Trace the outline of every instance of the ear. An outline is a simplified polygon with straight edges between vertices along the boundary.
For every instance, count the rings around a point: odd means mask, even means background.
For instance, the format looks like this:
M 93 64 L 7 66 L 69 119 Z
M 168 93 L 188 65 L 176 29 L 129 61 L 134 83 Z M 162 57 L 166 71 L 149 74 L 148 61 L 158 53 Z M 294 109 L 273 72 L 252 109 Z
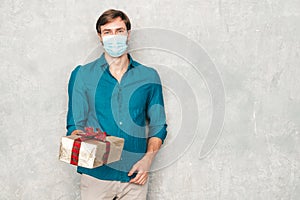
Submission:
M 98 36 L 102 45 L 103 45 L 103 43 L 101 33 L 98 33 Z
M 129 42 L 131 34 L 131 30 L 128 30 L 127 33 L 128 33 L 127 36 L 127 44 Z

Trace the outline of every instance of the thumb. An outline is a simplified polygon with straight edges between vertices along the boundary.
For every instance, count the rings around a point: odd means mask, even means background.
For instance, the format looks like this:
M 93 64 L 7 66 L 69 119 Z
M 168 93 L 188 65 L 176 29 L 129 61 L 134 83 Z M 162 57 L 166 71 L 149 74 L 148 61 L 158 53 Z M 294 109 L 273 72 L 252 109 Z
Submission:
M 129 172 L 128 175 L 129 176 L 133 175 L 133 173 L 137 171 L 138 168 L 137 165 L 134 165 Z

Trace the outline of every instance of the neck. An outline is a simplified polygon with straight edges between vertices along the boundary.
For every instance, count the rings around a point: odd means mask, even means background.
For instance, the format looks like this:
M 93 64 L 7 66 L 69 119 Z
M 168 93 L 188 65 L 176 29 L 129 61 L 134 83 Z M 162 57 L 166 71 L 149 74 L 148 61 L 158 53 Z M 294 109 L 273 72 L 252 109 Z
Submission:
M 126 53 L 124 54 L 120 57 L 116 58 L 112 57 L 106 53 L 105 54 L 105 58 L 107 62 L 109 65 L 110 72 L 111 71 L 116 72 L 120 72 L 125 70 L 126 69 L 127 69 L 129 63 L 128 54 Z
M 114 58 L 110 56 L 106 53 L 105 52 L 105 57 L 109 65 L 109 70 L 113 77 L 120 83 L 123 76 L 126 71 L 127 71 L 129 62 L 128 56 L 129 55 L 125 54 L 118 58 Z

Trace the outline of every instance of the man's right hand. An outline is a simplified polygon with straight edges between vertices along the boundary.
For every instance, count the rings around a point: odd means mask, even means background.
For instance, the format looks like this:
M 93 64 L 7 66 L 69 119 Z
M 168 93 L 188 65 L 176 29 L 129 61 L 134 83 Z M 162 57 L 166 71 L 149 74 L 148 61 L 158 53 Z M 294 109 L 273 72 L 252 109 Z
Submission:
M 81 130 L 75 130 L 70 134 L 73 135 L 83 134 L 85 133 Z

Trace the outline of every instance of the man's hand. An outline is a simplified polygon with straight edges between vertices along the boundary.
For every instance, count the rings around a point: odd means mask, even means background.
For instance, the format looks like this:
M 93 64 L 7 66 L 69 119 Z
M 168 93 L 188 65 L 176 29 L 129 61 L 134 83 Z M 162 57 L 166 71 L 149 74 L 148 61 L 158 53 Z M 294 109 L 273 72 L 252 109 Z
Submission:
M 153 138 L 149 138 L 148 143 L 147 152 L 144 157 L 135 164 L 132 168 L 128 174 L 128 176 L 132 176 L 135 173 L 137 173 L 136 177 L 130 180 L 130 183 L 140 184 L 141 185 L 145 184 L 148 178 L 148 174 L 153 160 L 159 149 L 162 144 L 162 140 L 160 138 L 152 137 Z
M 83 134 L 85 133 L 81 130 L 75 130 L 70 134 L 73 135 Z
M 135 173 L 137 173 L 136 177 L 130 180 L 130 183 L 133 183 L 142 185 L 146 183 L 148 178 L 148 173 L 150 169 L 152 163 L 153 157 L 150 155 L 146 155 L 134 165 L 128 174 L 128 176 L 132 176 Z

